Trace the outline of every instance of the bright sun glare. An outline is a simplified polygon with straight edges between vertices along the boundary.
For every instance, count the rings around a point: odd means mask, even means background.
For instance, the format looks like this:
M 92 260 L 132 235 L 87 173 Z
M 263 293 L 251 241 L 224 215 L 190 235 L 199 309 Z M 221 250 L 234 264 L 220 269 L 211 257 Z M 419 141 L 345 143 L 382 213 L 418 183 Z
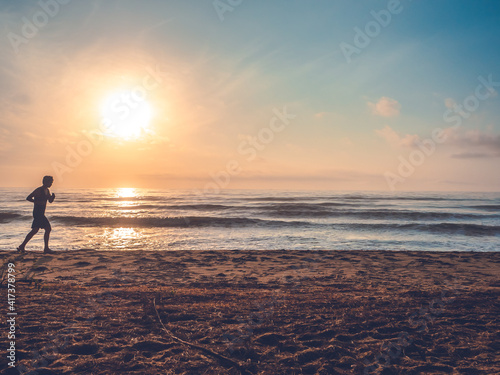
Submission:
M 136 196 L 136 189 L 132 188 L 119 188 L 116 193 L 118 198 L 131 198 Z
M 138 139 L 149 130 L 151 120 L 153 111 L 149 102 L 132 91 L 123 90 L 111 94 L 102 102 L 101 111 L 102 120 L 108 130 L 108 135 L 126 140 Z

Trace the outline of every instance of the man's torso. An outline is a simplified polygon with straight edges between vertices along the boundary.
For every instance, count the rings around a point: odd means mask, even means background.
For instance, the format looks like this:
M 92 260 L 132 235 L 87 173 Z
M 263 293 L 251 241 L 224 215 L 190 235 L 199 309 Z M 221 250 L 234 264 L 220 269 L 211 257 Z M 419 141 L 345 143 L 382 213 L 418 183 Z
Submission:
M 50 197 L 50 193 L 49 189 L 42 186 L 43 187 L 40 187 L 35 190 L 34 199 L 35 206 L 41 206 L 45 207 L 47 204 L 47 202 Z

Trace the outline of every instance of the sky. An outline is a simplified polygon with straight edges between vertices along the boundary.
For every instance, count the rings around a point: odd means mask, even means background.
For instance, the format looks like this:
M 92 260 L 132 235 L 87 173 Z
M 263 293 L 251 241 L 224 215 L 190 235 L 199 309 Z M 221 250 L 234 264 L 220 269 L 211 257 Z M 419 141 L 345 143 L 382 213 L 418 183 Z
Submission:
M 500 191 L 498 164 L 500 157 L 500 3 L 495 0 L 388 1 L 292 0 L 142 0 L 33 1 L 1 0 L 0 11 L 0 187 L 37 186 L 43 175 L 54 175 L 57 188 L 85 187 L 185 188 L 216 192 L 226 189 L 289 189 L 407 191 Z

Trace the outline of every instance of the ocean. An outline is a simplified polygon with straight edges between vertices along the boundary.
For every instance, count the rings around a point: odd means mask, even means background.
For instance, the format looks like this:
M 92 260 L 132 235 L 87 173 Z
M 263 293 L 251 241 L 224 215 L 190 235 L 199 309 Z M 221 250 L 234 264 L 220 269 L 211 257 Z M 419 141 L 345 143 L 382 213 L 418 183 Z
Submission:
M 51 248 L 56 251 L 84 249 L 111 250 L 193 250 L 238 249 L 351 250 L 463 251 L 498 251 L 500 247 L 500 193 L 407 193 L 250 190 L 229 190 L 218 194 L 204 195 L 188 190 L 157 190 L 124 188 L 120 189 L 84 189 L 52 190 L 56 195 L 55 203 L 48 205 L 46 214 L 52 225 Z M 0 189 L 0 250 L 15 250 L 30 230 L 32 205 L 24 199 L 33 189 L 5 189 Z M 26 250 L 41 251 L 43 247 L 43 235 L 41 230 L 28 245 Z

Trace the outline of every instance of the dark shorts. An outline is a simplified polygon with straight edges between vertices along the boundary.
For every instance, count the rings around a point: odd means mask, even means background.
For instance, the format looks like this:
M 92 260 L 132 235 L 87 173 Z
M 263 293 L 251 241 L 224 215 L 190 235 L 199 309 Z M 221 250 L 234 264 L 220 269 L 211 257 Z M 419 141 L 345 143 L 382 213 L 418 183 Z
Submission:
M 35 215 L 33 221 L 31 228 L 34 229 L 39 228 L 50 229 L 51 227 L 49 221 L 45 215 Z

